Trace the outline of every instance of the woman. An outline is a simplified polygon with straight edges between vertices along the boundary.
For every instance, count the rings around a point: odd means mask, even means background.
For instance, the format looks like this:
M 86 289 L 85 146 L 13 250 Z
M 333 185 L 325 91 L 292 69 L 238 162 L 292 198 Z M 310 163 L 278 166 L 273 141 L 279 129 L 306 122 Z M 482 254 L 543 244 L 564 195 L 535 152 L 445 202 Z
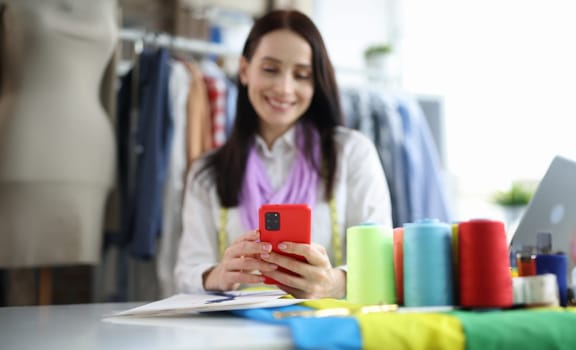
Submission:
M 383 171 L 373 144 L 361 133 L 339 126 L 342 118 L 334 72 L 320 33 L 308 17 L 297 11 L 278 10 L 270 13 L 256 21 L 246 41 L 240 61 L 236 120 L 233 131 L 225 145 L 196 162 L 191 170 L 184 205 L 184 228 L 176 269 L 176 279 L 180 292 L 193 292 L 201 290 L 234 290 L 245 284 L 262 283 L 263 275 L 278 281 L 280 288 L 298 298 L 344 297 L 346 292 L 346 275 L 342 249 L 347 227 L 371 221 L 392 227 L 389 193 Z M 312 245 L 287 242 L 281 246 L 285 252 L 305 256 L 305 262 L 272 252 L 269 243 L 259 241 L 257 214 L 259 205 L 266 203 L 307 203 L 312 209 Z M 278 267 L 286 268 L 300 276 L 279 272 Z

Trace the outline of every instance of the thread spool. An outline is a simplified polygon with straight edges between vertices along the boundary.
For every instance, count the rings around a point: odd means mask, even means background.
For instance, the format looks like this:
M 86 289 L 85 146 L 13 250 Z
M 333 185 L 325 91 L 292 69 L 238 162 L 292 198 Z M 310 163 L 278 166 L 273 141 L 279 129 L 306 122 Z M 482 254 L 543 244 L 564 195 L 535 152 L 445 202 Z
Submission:
M 513 304 L 518 305 L 525 304 L 526 302 L 524 297 L 525 291 L 524 292 L 525 286 L 525 282 L 524 277 L 514 277 L 513 279 L 512 277 L 513 299 Z
M 404 284 L 403 271 L 403 237 L 404 231 L 403 227 L 398 227 L 393 229 L 393 244 L 394 266 L 394 270 L 396 293 L 397 303 L 403 306 L 404 300 L 404 293 L 403 288 Z
M 563 307 L 567 305 L 567 257 L 563 254 L 540 254 L 536 256 L 536 271 L 538 275 L 549 273 L 556 275 L 560 303 Z
M 453 272 L 453 285 L 458 287 L 459 283 L 458 272 L 459 271 L 458 264 L 459 264 L 458 257 L 459 244 L 458 243 L 458 230 L 459 224 L 454 222 L 451 226 L 451 230 L 452 252 L 452 258 L 453 262 L 452 266 Z M 459 305 L 459 299 L 458 288 L 454 287 L 453 289 L 454 295 L 454 303 Z
M 460 223 L 458 231 L 459 247 L 459 291 L 460 305 L 465 307 L 478 308 L 511 307 L 513 302 L 512 279 L 509 266 L 509 257 L 505 227 L 503 222 L 483 219 L 479 219 Z
M 393 229 L 378 225 L 362 225 L 349 227 L 347 231 L 347 260 L 348 264 L 347 279 L 347 301 L 352 303 L 365 305 L 382 304 L 396 304 L 396 291 L 394 277 L 393 242 Z
M 454 301 L 453 294 L 454 287 L 453 282 L 452 259 L 451 226 L 433 219 L 429 219 L 411 223 L 404 224 L 403 246 L 404 250 L 404 306 L 432 306 L 453 305 Z
M 525 277 L 518 277 L 524 280 L 523 290 L 524 303 L 527 305 L 536 306 L 559 306 L 559 291 L 556 276 L 550 273 L 545 274 Z

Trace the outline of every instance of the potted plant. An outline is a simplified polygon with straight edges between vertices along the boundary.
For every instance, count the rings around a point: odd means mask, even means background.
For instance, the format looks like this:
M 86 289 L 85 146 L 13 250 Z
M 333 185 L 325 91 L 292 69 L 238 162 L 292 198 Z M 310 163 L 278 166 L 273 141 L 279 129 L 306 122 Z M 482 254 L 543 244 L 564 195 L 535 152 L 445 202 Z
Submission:
M 507 228 L 509 232 L 516 226 L 525 209 L 532 197 L 534 190 L 525 184 L 515 180 L 511 185 L 508 190 L 494 193 L 493 198 L 493 202 L 499 205 L 503 210 Z
M 495 193 L 493 198 L 494 202 L 502 206 L 507 207 L 511 207 L 526 206 L 529 202 L 534 192 L 526 186 L 521 183 L 517 181 L 512 183 L 509 189 L 505 191 L 499 191 Z
M 366 48 L 364 52 L 364 56 L 366 64 L 368 70 L 377 73 L 387 73 L 388 67 L 388 57 L 392 52 L 392 47 L 387 44 L 380 43 L 372 45 Z
M 368 47 L 364 52 L 365 58 L 376 55 L 386 55 L 392 52 L 392 48 L 390 45 L 384 44 L 376 44 Z

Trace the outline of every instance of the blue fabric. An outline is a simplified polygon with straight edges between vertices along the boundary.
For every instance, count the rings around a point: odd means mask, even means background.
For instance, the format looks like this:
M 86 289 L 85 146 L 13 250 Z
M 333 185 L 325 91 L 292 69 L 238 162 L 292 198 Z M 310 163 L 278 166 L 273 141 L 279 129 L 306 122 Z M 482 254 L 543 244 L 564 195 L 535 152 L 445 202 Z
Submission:
M 392 215 L 394 227 L 399 227 L 404 224 L 427 218 L 436 218 L 443 222 L 452 222 L 453 220 L 438 149 L 433 138 L 424 114 L 416 98 L 409 94 L 383 92 L 365 88 L 345 88 L 340 91 L 346 126 L 359 130 L 370 138 L 376 146 L 387 180 L 392 204 Z
M 227 88 L 226 89 L 227 93 L 226 100 L 226 123 L 225 127 L 227 139 L 229 137 L 232 131 L 235 119 L 237 99 L 238 93 L 238 88 L 234 82 L 227 78 L 225 79 Z
M 120 213 L 121 221 L 120 228 L 120 232 L 107 235 L 108 243 L 122 247 L 127 245 L 130 238 L 128 233 L 130 224 L 130 218 L 133 212 L 134 201 L 135 177 L 135 168 L 133 165 L 135 160 L 134 153 L 131 151 L 134 147 L 135 141 L 130 130 L 135 129 L 134 122 L 131 117 L 131 106 L 133 102 L 131 91 L 133 77 L 132 70 L 120 78 L 120 87 L 118 94 L 116 135 L 117 143 L 117 159 Z
M 409 199 L 411 216 L 410 223 L 421 219 L 434 218 L 444 222 L 453 222 L 449 204 L 437 147 L 433 139 L 422 110 L 414 99 L 399 95 L 397 109 L 401 117 L 404 137 L 404 166 L 406 171 L 408 183 L 406 194 Z
M 406 192 L 407 181 L 403 161 L 403 132 L 400 118 L 390 95 L 368 88 L 342 88 L 340 94 L 346 126 L 358 130 L 370 138 L 377 150 L 386 178 L 390 193 L 390 198 L 392 206 L 392 218 L 394 227 L 399 227 L 409 221 L 410 209 Z
M 122 232 L 119 241 L 120 246 L 126 247 L 133 256 L 146 259 L 154 257 L 157 251 L 157 240 L 161 232 L 162 222 L 162 196 L 170 152 L 173 130 L 168 91 L 168 81 L 170 73 L 170 57 L 167 48 L 154 51 L 145 50 L 140 56 L 137 65 L 138 74 L 137 91 L 132 91 L 133 72 L 123 79 L 119 93 L 118 120 L 119 179 L 120 183 Z M 136 110 L 132 110 L 133 100 L 137 97 L 138 105 Z
M 231 313 L 244 317 L 270 323 L 281 324 L 285 324 L 290 328 L 295 348 L 298 349 L 362 349 L 362 337 L 359 325 L 356 319 L 352 317 L 322 317 L 318 318 L 308 317 L 292 317 L 284 319 L 275 319 L 272 314 L 276 311 L 292 311 L 311 310 L 307 307 L 295 305 L 277 308 L 252 309 L 231 311 Z
M 169 53 L 167 49 L 160 49 L 155 52 L 145 52 L 140 55 L 140 110 L 137 135 L 138 148 L 136 206 L 134 229 L 130 250 L 133 255 L 144 258 L 150 258 L 156 255 L 157 246 L 156 242 L 161 232 L 162 224 L 162 204 L 164 181 L 166 176 L 173 134 L 173 125 L 169 101 L 168 86 L 170 71 Z

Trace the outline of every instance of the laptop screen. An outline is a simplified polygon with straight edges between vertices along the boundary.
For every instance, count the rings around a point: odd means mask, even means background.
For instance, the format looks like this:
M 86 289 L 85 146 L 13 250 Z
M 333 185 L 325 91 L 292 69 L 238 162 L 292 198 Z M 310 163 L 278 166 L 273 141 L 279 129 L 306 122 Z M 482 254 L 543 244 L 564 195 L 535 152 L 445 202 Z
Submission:
M 552 246 L 551 253 L 561 252 L 567 255 L 569 273 L 575 265 L 576 257 L 576 161 L 557 155 L 552 161 L 544 176 L 540 182 L 516 229 L 511 241 L 511 249 L 518 250 L 536 249 L 538 242 L 538 236 L 543 237 L 546 233 L 550 234 Z

